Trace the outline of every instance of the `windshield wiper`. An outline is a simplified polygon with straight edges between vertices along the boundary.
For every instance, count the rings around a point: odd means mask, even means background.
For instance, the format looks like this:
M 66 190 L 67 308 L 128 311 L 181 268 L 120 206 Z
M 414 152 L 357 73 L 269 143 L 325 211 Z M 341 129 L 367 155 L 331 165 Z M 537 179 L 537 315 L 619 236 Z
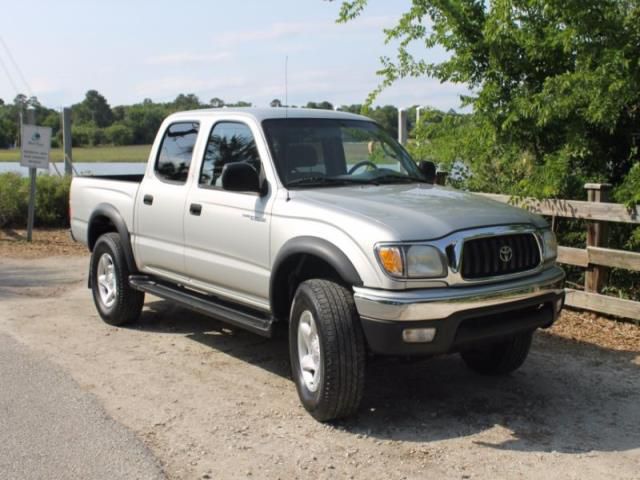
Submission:
M 413 176 L 407 176 L 391 174 L 386 174 L 370 179 L 369 182 L 377 184 L 384 183 L 392 183 L 396 182 L 411 183 L 419 182 L 420 183 L 425 183 L 426 181 L 425 179 Z
M 340 178 L 321 176 L 310 176 L 289 181 L 287 184 L 287 187 L 296 186 L 318 186 L 335 185 L 358 184 L 367 183 L 360 180 L 350 179 L 344 178 Z

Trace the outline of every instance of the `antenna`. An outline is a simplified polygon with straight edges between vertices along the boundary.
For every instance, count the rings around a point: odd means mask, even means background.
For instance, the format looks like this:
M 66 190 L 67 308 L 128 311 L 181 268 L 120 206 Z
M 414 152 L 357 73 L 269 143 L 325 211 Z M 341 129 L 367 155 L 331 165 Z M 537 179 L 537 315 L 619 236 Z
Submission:
M 285 58 L 285 118 L 288 118 L 288 107 L 289 109 L 288 100 L 288 55 L 286 55 Z

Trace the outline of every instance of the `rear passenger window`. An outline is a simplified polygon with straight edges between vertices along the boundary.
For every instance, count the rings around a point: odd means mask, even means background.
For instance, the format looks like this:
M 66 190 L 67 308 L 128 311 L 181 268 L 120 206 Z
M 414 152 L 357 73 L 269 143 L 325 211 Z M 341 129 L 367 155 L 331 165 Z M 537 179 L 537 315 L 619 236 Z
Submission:
M 208 187 L 221 187 L 221 174 L 225 164 L 236 162 L 246 162 L 253 166 L 261 176 L 261 163 L 252 132 L 246 124 L 235 122 L 219 122 L 212 128 L 206 148 L 198 185 Z
M 155 170 L 158 176 L 167 181 L 182 183 L 186 182 L 198 133 L 199 124 L 195 122 L 182 122 L 172 124 L 168 127 L 163 138 L 156 164 Z

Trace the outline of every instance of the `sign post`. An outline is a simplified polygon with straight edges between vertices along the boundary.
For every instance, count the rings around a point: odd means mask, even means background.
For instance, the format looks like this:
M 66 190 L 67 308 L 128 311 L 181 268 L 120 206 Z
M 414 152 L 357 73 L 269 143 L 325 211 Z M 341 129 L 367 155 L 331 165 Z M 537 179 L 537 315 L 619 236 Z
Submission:
M 21 135 L 21 165 L 29 167 L 30 181 L 30 191 L 28 211 L 27 232 L 27 240 L 31 243 L 34 222 L 35 210 L 36 176 L 36 168 L 49 169 L 49 155 L 51 140 L 51 128 L 47 127 L 42 127 L 34 125 L 34 112 L 31 110 L 27 112 L 27 124 L 22 124 Z

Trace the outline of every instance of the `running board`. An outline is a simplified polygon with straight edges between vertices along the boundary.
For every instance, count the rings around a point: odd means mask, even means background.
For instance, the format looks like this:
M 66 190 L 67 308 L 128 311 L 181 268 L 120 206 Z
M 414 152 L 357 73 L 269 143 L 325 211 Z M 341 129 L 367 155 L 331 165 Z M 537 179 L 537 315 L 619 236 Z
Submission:
M 273 318 L 267 314 L 262 315 L 258 312 L 221 300 L 216 297 L 198 293 L 181 287 L 159 282 L 148 276 L 142 275 L 130 275 L 129 280 L 130 286 L 137 290 L 149 293 L 164 299 L 169 300 L 189 309 L 266 337 L 271 337 L 273 329 Z

